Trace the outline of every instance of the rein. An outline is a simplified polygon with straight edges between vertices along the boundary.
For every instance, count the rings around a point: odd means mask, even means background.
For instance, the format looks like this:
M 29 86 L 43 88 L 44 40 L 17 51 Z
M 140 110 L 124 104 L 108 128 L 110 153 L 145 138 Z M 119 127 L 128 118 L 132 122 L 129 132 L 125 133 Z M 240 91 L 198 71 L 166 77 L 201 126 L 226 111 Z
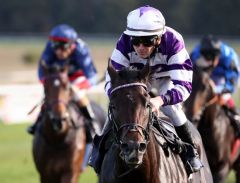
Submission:
M 151 106 L 150 105 L 148 106 L 149 110 L 148 124 L 146 128 L 145 129 L 142 125 L 131 123 L 126 123 L 122 125 L 119 128 L 114 117 L 112 111 L 111 107 L 109 107 L 108 113 L 108 117 L 111 122 L 113 122 L 114 126 L 114 131 L 117 132 L 113 134 L 115 134 L 115 139 L 117 143 L 117 144 L 121 145 L 123 140 L 119 139 L 119 133 L 124 127 L 128 127 L 126 132 L 124 133 L 123 138 L 126 136 L 129 131 L 139 132 L 141 135 L 141 136 L 145 137 L 146 142 L 148 143 L 149 141 L 149 136 L 150 128 L 153 124 L 153 115 Z M 140 129 L 142 130 L 139 130 Z

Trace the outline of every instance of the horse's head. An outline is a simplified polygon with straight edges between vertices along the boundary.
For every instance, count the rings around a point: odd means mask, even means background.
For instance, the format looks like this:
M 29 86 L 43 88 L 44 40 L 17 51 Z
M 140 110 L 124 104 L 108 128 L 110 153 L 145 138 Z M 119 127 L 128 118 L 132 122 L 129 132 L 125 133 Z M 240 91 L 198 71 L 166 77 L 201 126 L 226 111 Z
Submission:
M 44 81 L 45 103 L 46 110 L 52 123 L 54 130 L 59 131 L 65 129 L 63 125 L 65 124 L 64 121 L 68 120 L 69 116 L 69 114 L 67 110 L 67 106 L 70 99 L 70 86 L 68 78 L 68 67 L 66 66 L 60 67 L 56 65 L 49 67 L 45 66 L 44 69 L 44 77 L 45 75 Z
M 196 66 L 194 66 L 193 75 L 192 92 L 190 96 L 184 104 L 185 112 L 187 117 L 192 120 L 196 122 L 198 121 L 201 116 L 201 114 L 206 106 L 210 105 L 214 100 L 213 101 L 215 95 L 213 89 L 213 82 L 210 78 L 209 73 L 203 70 Z
M 150 73 L 150 67 L 148 62 L 143 69 L 139 71 L 132 68 L 124 68 L 123 70 L 116 72 L 109 61 L 108 72 L 111 79 L 112 89 L 110 94 L 109 115 L 109 119 L 114 126 L 114 132 L 117 143 L 120 145 L 120 154 L 122 158 L 128 166 L 135 168 L 141 164 L 143 160 L 143 156 L 146 150 L 149 139 L 149 134 L 152 120 L 151 119 L 152 115 L 150 101 L 150 97 L 147 90 L 147 84 Z

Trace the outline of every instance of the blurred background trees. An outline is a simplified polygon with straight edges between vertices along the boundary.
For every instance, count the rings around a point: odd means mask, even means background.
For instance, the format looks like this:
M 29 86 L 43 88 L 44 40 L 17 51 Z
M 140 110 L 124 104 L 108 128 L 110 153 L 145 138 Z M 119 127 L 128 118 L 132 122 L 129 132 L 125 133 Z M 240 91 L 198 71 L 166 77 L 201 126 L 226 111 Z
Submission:
M 21 1 L 17 0 L 0 0 L 0 20 L 1 24 L 0 29 L 0 34 L 21 33 L 38 33 L 47 32 L 55 25 L 59 23 L 67 23 L 76 28 L 79 32 L 88 33 L 114 33 L 118 34 L 125 29 L 126 19 L 128 12 L 142 5 L 151 5 L 161 10 L 165 17 L 167 25 L 174 28 L 183 34 L 192 35 L 201 35 L 206 33 L 210 33 L 220 35 L 239 35 L 240 31 L 240 24 L 239 20 L 240 14 L 240 0 L 153 0 L 120 0 L 116 1 L 112 0 L 45 0 L 25 0 Z

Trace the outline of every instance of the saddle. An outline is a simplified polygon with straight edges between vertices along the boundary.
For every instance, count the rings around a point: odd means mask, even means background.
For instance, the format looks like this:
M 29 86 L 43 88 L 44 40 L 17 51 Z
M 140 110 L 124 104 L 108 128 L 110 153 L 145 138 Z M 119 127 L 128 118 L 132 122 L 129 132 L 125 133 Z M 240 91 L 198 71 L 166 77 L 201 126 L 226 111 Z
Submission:
M 168 118 L 157 118 L 155 115 L 154 117 L 153 127 L 152 129 L 155 135 L 156 136 L 160 136 L 164 138 L 166 142 L 163 144 L 158 143 L 162 146 L 162 147 L 165 153 L 165 155 L 169 155 L 168 150 L 169 147 L 173 152 L 177 154 L 181 154 L 183 150 L 185 144 L 178 136 L 174 126 L 169 122 Z

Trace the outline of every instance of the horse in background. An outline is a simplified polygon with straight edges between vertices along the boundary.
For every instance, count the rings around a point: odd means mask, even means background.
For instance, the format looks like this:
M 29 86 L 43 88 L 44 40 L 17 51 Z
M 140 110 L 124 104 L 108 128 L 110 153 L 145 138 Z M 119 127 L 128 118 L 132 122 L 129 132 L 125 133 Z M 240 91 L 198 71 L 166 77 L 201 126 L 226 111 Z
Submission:
M 80 174 L 85 152 L 86 138 L 84 119 L 83 115 L 79 111 L 77 105 L 72 101 L 71 96 L 70 82 L 68 79 L 68 66 L 60 67 L 54 67 L 44 68 L 45 77 L 44 84 L 44 91 L 45 97 L 40 116 L 41 121 L 38 125 L 33 140 L 33 156 L 35 165 L 40 175 L 40 179 L 41 183 L 77 183 Z M 105 113 L 97 104 L 92 102 L 94 112 L 95 112 L 97 120 L 103 125 L 105 121 Z
M 179 155 L 170 150 L 166 142 L 166 137 L 162 134 L 153 126 L 154 120 L 150 102 L 150 96 L 147 89 L 147 83 L 149 82 L 150 68 L 149 63 L 146 64 L 142 70 L 138 71 L 130 68 L 126 68 L 120 71 L 116 72 L 109 61 L 108 71 L 111 78 L 112 86 L 110 97 L 109 110 L 108 114 L 111 125 L 112 123 L 111 137 L 104 142 L 109 146 L 104 158 L 99 176 L 100 183 L 130 183 L 134 182 L 143 183 L 185 183 L 189 182 L 189 178 L 187 174 L 183 163 Z M 209 169 L 208 164 L 203 146 L 201 142 L 201 138 L 194 126 L 190 125 L 195 135 L 194 138 L 198 140 L 200 158 L 205 166 L 200 172 L 194 173 L 190 175 L 192 183 L 212 183 L 212 177 Z
M 202 137 L 203 142 L 206 152 L 210 167 L 212 172 L 214 183 L 224 183 L 231 169 L 235 169 L 236 175 L 237 183 L 240 183 L 240 158 L 239 153 L 233 151 L 236 146 L 234 133 L 235 135 L 234 129 L 231 124 L 231 121 L 227 114 L 224 108 L 218 104 L 218 96 L 214 93 L 213 82 L 210 78 L 209 73 L 202 70 L 196 66 L 194 66 L 193 75 L 193 85 L 192 92 L 190 96 L 184 104 L 185 112 L 187 116 L 194 124 L 198 129 Z

